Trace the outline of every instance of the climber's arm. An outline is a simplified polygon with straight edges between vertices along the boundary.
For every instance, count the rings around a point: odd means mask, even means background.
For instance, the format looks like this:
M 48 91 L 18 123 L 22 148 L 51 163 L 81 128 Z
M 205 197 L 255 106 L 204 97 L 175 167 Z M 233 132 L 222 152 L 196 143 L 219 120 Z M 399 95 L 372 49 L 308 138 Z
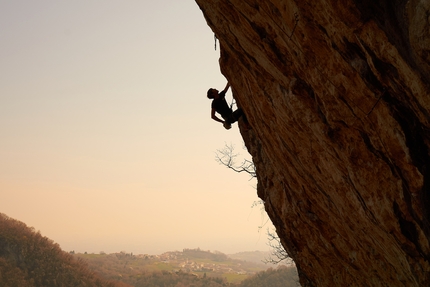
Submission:
M 223 91 L 226 93 L 228 90 L 230 86 L 229 82 L 227 82 L 227 84 Z
M 215 109 L 212 108 L 211 111 L 211 118 L 216 121 L 222 123 L 224 123 L 224 121 L 217 117 L 215 113 L 216 112 Z

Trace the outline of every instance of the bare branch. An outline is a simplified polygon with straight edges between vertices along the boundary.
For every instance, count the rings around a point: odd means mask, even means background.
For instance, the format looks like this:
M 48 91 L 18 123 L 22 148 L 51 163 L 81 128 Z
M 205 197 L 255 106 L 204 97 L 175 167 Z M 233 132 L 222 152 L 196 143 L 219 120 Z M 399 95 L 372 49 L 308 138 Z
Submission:
M 217 150 L 216 155 L 216 161 L 238 173 L 244 172 L 250 174 L 251 178 L 255 178 L 256 176 L 256 172 L 255 167 L 252 161 L 245 159 L 239 164 L 236 163 L 236 160 L 239 155 L 240 154 L 234 153 L 234 147 L 232 144 L 228 145 L 226 144 L 223 149 Z
M 282 245 L 279 238 L 276 233 L 270 232 L 268 229 L 267 233 L 269 242 L 268 244 L 272 249 L 271 253 L 269 258 L 266 259 L 262 262 L 266 263 L 277 264 L 289 258 L 291 258 L 290 257 Z

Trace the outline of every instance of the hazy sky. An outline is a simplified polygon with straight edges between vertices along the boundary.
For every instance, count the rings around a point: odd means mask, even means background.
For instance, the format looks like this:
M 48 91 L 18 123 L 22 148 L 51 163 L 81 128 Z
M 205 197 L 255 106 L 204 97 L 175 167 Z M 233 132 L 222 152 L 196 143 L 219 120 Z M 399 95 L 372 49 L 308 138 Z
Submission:
M 128 252 L 157 254 L 165 251 L 199 247 L 206 250 L 216 250 L 227 253 L 255 250 L 268 250 L 265 227 L 260 233 L 258 227 L 268 218 L 260 213 L 260 208 L 250 208 L 257 199 L 254 183 L 247 175 L 234 173 L 215 161 L 215 151 L 232 142 L 237 151 L 247 158 L 237 125 L 228 131 L 210 118 L 210 101 L 205 97 L 208 87 L 223 89 L 227 80 L 221 75 L 218 62 L 219 52 L 214 50 L 214 37 L 197 4 L 192 0 L 135 1 L 93 0 L 60 1 L 56 0 L 13 0 L 0 3 L 0 211 L 31 226 L 60 245 L 65 251 L 90 252 Z M 231 100 L 231 90 L 226 97 Z

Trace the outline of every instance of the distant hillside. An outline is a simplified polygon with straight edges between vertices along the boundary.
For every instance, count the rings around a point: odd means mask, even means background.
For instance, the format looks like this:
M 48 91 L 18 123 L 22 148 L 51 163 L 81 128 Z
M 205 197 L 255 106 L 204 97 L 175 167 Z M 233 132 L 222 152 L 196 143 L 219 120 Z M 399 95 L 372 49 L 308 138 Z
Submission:
M 90 271 L 85 263 L 72 257 L 71 255 L 61 250 L 60 247 L 51 240 L 42 236 L 39 232 L 35 232 L 34 228 L 29 228 L 26 224 L 11 218 L 4 214 L 0 213 L 0 286 L 5 287 L 13 286 L 22 287 L 29 287 L 84 286 L 116 287 L 127 286 L 120 283 L 109 282 L 96 276 Z
M 269 268 L 277 266 L 284 265 L 288 267 L 294 267 L 295 269 L 295 265 L 291 258 L 286 258 L 280 261 L 281 262 L 274 263 L 275 260 L 276 262 L 279 258 L 275 255 L 276 251 L 266 251 L 268 252 L 260 251 L 251 251 L 247 252 L 241 252 L 233 254 L 229 254 L 228 256 L 233 259 L 249 262 L 252 262 L 256 264 L 264 264 L 267 270 L 267 268 Z
M 206 251 L 198 249 L 185 249 L 181 251 L 167 252 L 160 255 L 135 255 L 125 252 L 109 254 L 74 254 L 79 258 L 85 260 L 93 270 L 105 278 L 118 280 L 136 287 L 183 287 L 188 286 L 201 287 L 205 286 L 216 287 L 260 287 L 264 286 L 277 287 L 299 287 L 296 267 L 282 265 L 275 268 L 270 268 L 266 265 L 233 259 L 222 253 Z
M 202 287 L 243 287 L 266 286 L 278 287 L 293 286 L 297 280 L 297 274 L 295 268 L 280 268 L 267 270 L 267 265 L 233 259 L 220 252 L 213 252 L 196 249 L 185 249 L 181 251 L 167 252 L 160 255 L 135 255 L 122 252 L 113 254 L 70 254 L 61 250 L 58 244 L 40 234 L 25 224 L 0 213 L 0 287 L 103 287 L 183 287 L 187 286 Z
M 241 252 L 233 254 L 228 255 L 230 258 L 244 261 L 251 262 L 258 264 L 264 264 L 264 261 L 270 258 L 271 254 L 270 252 L 256 251 L 251 251 L 247 252 Z M 271 266 L 266 266 L 269 267 Z
M 86 261 L 90 268 L 102 276 L 106 279 L 118 280 L 134 286 L 146 286 L 141 284 L 145 275 L 151 276 L 151 273 L 163 272 L 164 277 L 175 276 L 171 274 L 191 274 L 199 278 L 216 279 L 223 284 L 230 283 L 239 283 L 258 272 L 266 270 L 269 266 L 265 265 L 260 262 L 256 263 L 249 261 L 243 261 L 231 258 L 220 252 L 212 252 L 198 249 L 184 249 L 180 251 L 167 252 L 160 255 L 135 255 L 125 252 L 110 254 L 75 254 L 75 256 Z M 216 283 L 212 282 L 213 287 Z M 181 278 L 186 278 L 182 275 Z

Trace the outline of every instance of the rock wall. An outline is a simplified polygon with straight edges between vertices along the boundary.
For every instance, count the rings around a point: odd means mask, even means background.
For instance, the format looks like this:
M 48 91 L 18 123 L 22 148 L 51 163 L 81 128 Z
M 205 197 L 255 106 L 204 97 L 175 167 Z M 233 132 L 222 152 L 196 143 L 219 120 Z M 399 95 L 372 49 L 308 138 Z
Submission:
M 231 83 L 235 98 L 247 115 L 247 122 L 240 121 L 240 129 L 257 169 L 258 192 L 285 248 L 297 264 L 302 286 L 430 286 L 430 157 L 429 153 L 430 139 L 430 2 L 423 0 L 342 0 L 245 0 L 196 0 L 221 46 L 220 70 Z

